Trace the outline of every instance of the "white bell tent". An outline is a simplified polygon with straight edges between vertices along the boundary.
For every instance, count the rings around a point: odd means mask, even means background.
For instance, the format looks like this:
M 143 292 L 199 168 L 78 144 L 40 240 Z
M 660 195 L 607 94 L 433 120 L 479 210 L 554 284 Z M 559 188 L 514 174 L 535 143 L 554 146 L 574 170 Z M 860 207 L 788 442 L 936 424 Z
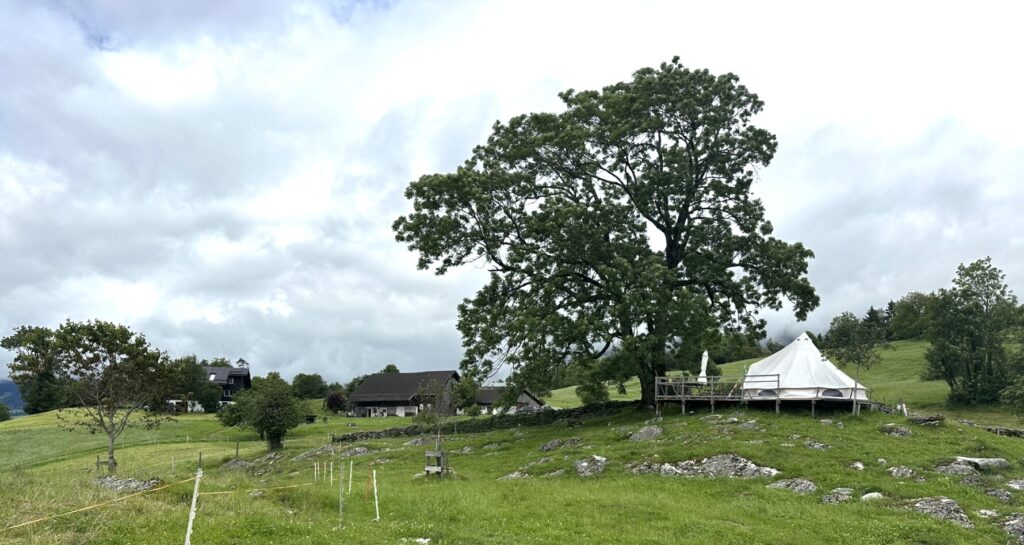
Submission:
M 743 385 L 743 397 L 747 399 L 822 400 L 852 400 L 855 392 L 857 401 L 868 401 L 866 389 L 862 384 L 858 384 L 821 354 L 808 335 L 804 333 L 783 349 L 760 361 L 751 365 L 745 374 Z M 776 384 L 775 375 L 779 378 Z

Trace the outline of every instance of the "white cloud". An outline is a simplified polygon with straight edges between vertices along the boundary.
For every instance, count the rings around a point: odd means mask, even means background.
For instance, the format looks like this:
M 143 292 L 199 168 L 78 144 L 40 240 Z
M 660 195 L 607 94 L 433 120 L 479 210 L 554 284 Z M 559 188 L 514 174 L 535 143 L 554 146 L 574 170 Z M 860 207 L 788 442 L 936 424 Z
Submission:
M 1014 107 L 1024 76 L 1015 68 L 1023 43 L 1015 26 L 1021 10 L 1013 4 L 973 6 L 952 3 L 768 4 L 760 2 L 700 3 L 507 2 L 290 3 L 246 1 L 145 4 L 0 5 L 0 161 L 0 328 L 94 317 L 128 321 L 170 352 L 246 358 L 260 371 L 318 371 L 335 380 L 378 369 L 391 360 L 404 369 L 455 367 L 461 355 L 454 306 L 484 282 L 484 272 L 471 267 L 443 278 L 415 268 L 415 258 L 392 239 L 390 223 L 409 208 L 401 194 L 408 182 L 423 174 L 454 169 L 487 134 L 492 121 L 531 111 L 558 110 L 558 91 L 601 87 L 678 54 L 688 66 L 734 72 L 767 103 L 759 123 L 779 135 L 780 153 L 756 186 L 781 237 L 803 241 L 817 253 L 810 274 L 823 299 L 812 328 L 842 310 L 861 310 L 912 289 L 929 290 L 948 282 L 957 263 L 990 254 L 1017 286 L 1024 285 L 1019 253 L 1022 233 L 1024 112 Z M 771 314 L 773 333 L 796 328 L 791 316 Z

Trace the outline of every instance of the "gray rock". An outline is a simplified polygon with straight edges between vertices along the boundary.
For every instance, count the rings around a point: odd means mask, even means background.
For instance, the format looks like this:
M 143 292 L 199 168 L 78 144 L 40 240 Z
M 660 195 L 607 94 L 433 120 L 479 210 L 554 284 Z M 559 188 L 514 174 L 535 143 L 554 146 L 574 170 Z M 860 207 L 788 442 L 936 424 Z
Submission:
M 841 430 L 845 428 L 844 423 L 840 421 L 836 423 L 836 427 Z
M 545 456 L 538 460 L 533 461 L 526 464 L 519 469 L 526 469 L 534 466 L 551 462 L 553 458 Z
M 796 446 L 795 445 L 791 443 L 780 443 L 780 447 L 788 448 L 792 448 Z
M 978 475 L 979 473 L 977 469 L 973 466 L 959 461 L 956 461 L 951 463 L 937 466 L 935 469 L 936 472 L 949 475 Z
M 804 443 L 807 448 L 821 450 L 829 449 L 832 447 L 826 444 L 817 442 L 810 440 Z
M 908 428 L 891 423 L 887 423 L 882 426 L 881 430 L 888 435 L 892 436 L 901 437 L 907 437 L 913 434 Z
M 989 496 L 993 497 L 997 499 L 1003 503 L 1010 503 L 1012 500 L 1012 494 L 1006 490 L 994 488 L 989 488 L 991 489 L 986 489 L 985 493 Z
M 986 458 L 964 457 L 959 456 L 955 458 L 957 462 L 969 465 L 979 470 L 1000 469 L 1009 467 L 1009 462 L 1003 458 Z
M 852 499 L 853 489 L 843 487 L 841 488 L 836 488 L 822 498 L 822 503 L 829 504 L 835 504 L 849 501 Z
M 766 486 L 769 488 L 789 490 L 798 494 L 808 494 L 814 492 L 816 489 L 816 485 L 812 482 L 806 479 L 800 478 L 794 478 L 774 482 Z
M 914 424 L 925 426 L 938 426 L 944 421 L 945 417 L 941 414 L 935 415 L 928 415 L 912 414 L 907 417 Z
M 500 449 L 505 446 L 506 446 L 506 443 L 489 443 L 491 444 L 484 445 L 481 449 L 488 450 L 496 450 Z
M 131 478 L 120 478 L 114 475 L 109 475 L 95 480 L 95 483 L 100 486 L 118 492 L 139 492 L 149 490 L 163 483 L 160 479 L 154 478 L 144 481 Z
M 1015 538 L 1018 545 L 1024 545 L 1024 515 L 1017 513 L 1015 513 L 1004 519 L 1001 525 L 1005 532 L 1007 532 L 1011 537 Z
M 964 511 L 956 501 L 943 496 L 930 497 L 911 500 L 913 508 L 917 511 L 942 520 L 947 520 L 966 528 L 974 528 L 974 525 Z
M 575 464 L 576 473 L 581 477 L 589 477 L 599 475 L 605 470 L 607 463 L 607 458 L 596 455 L 576 461 Z
M 652 440 L 663 434 L 663 428 L 656 426 L 646 426 L 631 434 L 629 438 L 632 441 L 636 442 Z
M 252 490 L 248 495 L 255 498 L 257 497 L 261 497 L 265 494 L 263 490 Z
M 756 420 L 749 420 L 738 425 L 737 428 L 746 431 L 764 431 L 758 424 Z
M 865 494 L 861 496 L 860 501 L 875 501 L 884 499 L 885 497 L 884 495 L 878 492 L 871 492 Z
M 821 424 L 826 425 L 832 425 L 833 423 L 834 422 L 830 419 L 821 419 L 820 422 Z
M 915 476 L 916 472 L 912 469 L 908 467 L 902 466 L 895 467 L 888 468 L 889 473 L 894 477 L 899 478 L 909 478 Z
M 375 451 L 365 447 L 353 447 L 338 454 L 338 456 L 342 458 L 358 456 L 372 453 L 377 451 Z
M 501 481 L 506 480 L 514 480 L 526 478 L 530 476 L 526 473 L 518 471 L 513 472 L 508 474 L 504 476 L 498 478 L 497 480 Z
M 542 475 L 543 478 L 550 478 L 557 477 L 561 476 L 565 474 L 565 469 L 559 469 Z
M 977 511 L 978 516 L 982 518 L 992 518 L 998 516 L 998 512 L 991 510 L 985 509 L 981 509 Z
M 961 478 L 961 483 L 968 486 L 980 487 L 986 485 L 986 479 L 980 475 L 967 475 Z
M 879 465 L 887 465 L 888 461 L 884 458 L 879 458 L 876 460 Z
M 733 454 L 722 454 L 703 459 L 700 464 L 700 474 L 711 477 L 719 477 L 724 476 L 728 477 L 743 478 L 765 477 L 777 475 L 779 471 L 773 468 L 758 466 L 749 460 Z
M 859 461 L 854 461 L 849 467 L 852 469 L 859 471 L 864 471 L 865 467 L 863 463 Z
M 710 477 L 750 478 L 775 476 L 779 473 L 777 469 L 759 466 L 742 457 L 730 454 L 723 454 L 704 459 L 699 462 L 692 460 L 680 462 L 674 464 L 668 463 L 645 462 L 628 466 L 629 471 L 635 474 L 658 474 L 664 476 L 680 476 L 693 477 L 697 476 Z
M 1024 480 L 1020 479 L 1012 480 L 1006 482 L 1006 486 L 1011 489 L 1020 491 L 1024 489 Z
M 559 448 L 564 442 L 560 439 L 554 439 L 540 446 L 538 450 L 543 452 L 547 452 Z
M 249 469 L 253 464 L 247 461 L 237 458 L 235 458 L 225 463 L 220 467 L 223 469 L 230 470 Z
M 421 446 L 429 444 L 434 444 L 435 440 L 429 437 L 425 436 L 420 436 L 406 442 L 402 444 L 405 446 Z

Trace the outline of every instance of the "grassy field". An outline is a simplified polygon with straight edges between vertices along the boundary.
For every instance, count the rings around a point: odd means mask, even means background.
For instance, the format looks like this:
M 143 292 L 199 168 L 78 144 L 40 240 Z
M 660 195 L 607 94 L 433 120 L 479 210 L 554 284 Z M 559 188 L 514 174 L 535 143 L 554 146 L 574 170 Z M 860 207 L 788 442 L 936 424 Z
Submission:
M 880 363 L 861 372 L 861 382 L 869 388 L 871 399 L 889 404 L 902 400 L 914 411 L 929 412 L 941 412 L 952 418 L 972 419 L 982 423 L 994 425 L 1017 426 L 1024 425 L 1024 420 L 1004 409 L 998 407 L 979 409 L 952 408 L 945 405 L 949 389 L 943 381 L 924 381 L 919 378 L 925 366 L 924 354 L 929 344 L 923 341 L 896 341 L 888 348 L 879 349 Z M 575 386 L 552 391 L 545 401 L 555 407 L 566 408 L 579 406 L 580 402 L 575 393 Z M 610 398 L 618 400 L 640 399 L 640 387 L 637 378 L 626 383 L 626 395 L 619 394 L 614 386 L 609 388 Z M 720 365 L 724 376 L 741 377 L 745 369 L 759 359 L 750 359 Z M 855 369 L 843 369 L 851 376 L 855 376 Z
M 300 460 L 292 459 L 311 448 L 310 439 L 321 437 L 314 427 L 287 442 L 283 460 L 251 470 L 232 470 L 220 467 L 235 455 L 233 442 L 130 444 L 120 454 L 135 476 L 179 482 L 195 470 L 198 448 L 204 449 L 205 473 L 200 490 L 210 494 L 201 497 L 193 542 L 207 544 L 262 543 L 411 543 L 418 538 L 430 538 L 432 543 L 474 544 L 711 543 L 726 545 L 827 543 L 862 544 L 891 543 L 938 544 L 1006 543 L 1006 536 L 993 521 L 976 516 L 977 509 L 1021 510 L 1019 500 L 1008 506 L 931 468 L 955 455 L 1003 456 L 1013 462 L 1005 477 L 1023 475 L 1021 441 L 947 423 L 937 428 L 915 427 L 913 437 L 895 438 L 878 431 L 886 416 L 874 413 L 853 420 L 840 413 L 831 418 L 845 420 L 843 429 L 802 415 L 753 411 L 725 412 L 721 418 L 669 415 L 660 424 L 666 432 L 656 441 L 632 442 L 626 437 L 652 416 L 646 411 L 629 410 L 585 419 L 582 426 L 569 429 L 565 423 L 447 437 L 445 446 L 452 451 L 471 450 L 451 455 L 457 478 L 442 480 L 412 478 L 422 469 L 424 447 L 404 446 L 407 437 L 359 443 L 375 452 L 346 459 L 338 451 Z M 180 483 L 166 489 L 93 510 L 60 517 L 20 529 L 0 531 L 0 544 L 163 544 L 183 540 L 192 484 Z M 94 484 L 93 455 L 84 453 L 31 467 L 0 472 L 0 528 L 117 497 Z M 632 475 L 624 464 L 649 460 L 674 462 L 731 452 L 782 471 L 778 478 L 805 477 L 818 484 L 818 491 L 807 496 L 765 488 L 769 480 L 712 479 Z M 969 530 L 910 511 L 905 504 L 912 498 L 938 495 L 956 498 L 979 527 Z M 312 462 L 334 463 L 337 474 L 351 460 L 355 471 L 353 493 L 344 497 L 344 527 L 337 529 L 338 483 L 312 483 Z M 857 495 L 878 491 L 888 498 L 880 502 L 825 505 L 819 500 L 831 487 L 851 486 Z M 583 479 L 573 473 L 573 461 L 595 454 L 609 458 L 608 470 L 598 477 Z M 9 444 L 9 433 L 27 430 L 49 433 L 51 425 L 42 414 L 33 426 L 18 422 L 0 425 L 0 443 Z M 187 429 L 213 433 L 210 418 L 199 415 L 158 432 L 173 435 Z M 369 468 L 376 468 L 380 489 L 381 521 L 375 523 L 372 493 L 366 493 Z M 912 467 L 926 477 L 926 482 L 892 478 L 885 469 L 896 464 Z M 580 443 L 544 454 L 537 448 L 553 438 L 580 437 Z M 241 441 L 241 458 L 253 460 L 266 452 L 261 442 Z M 507 481 L 495 480 L 520 468 L 532 477 Z M 803 446 L 808 439 L 830 445 L 822 451 Z M 857 459 L 868 467 L 860 472 L 847 467 Z M 759 426 L 744 430 L 738 424 L 754 418 Z M 563 477 L 539 477 L 557 469 L 567 470 Z M 258 498 L 248 494 L 251 489 L 264 490 Z M 169 466 L 172 455 L 177 461 L 174 474 Z

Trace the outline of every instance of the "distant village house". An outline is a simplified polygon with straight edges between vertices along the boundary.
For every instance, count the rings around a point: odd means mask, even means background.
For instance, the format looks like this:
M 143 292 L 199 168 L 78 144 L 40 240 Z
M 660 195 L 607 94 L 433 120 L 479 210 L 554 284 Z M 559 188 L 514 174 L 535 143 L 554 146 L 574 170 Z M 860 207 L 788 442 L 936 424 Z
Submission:
M 244 390 L 251 389 L 252 385 L 251 377 L 249 369 L 244 367 L 211 367 L 203 366 L 209 381 L 216 383 L 223 391 L 221 399 L 222 404 L 232 402 L 235 395 Z
M 439 409 L 442 414 L 454 414 L 452 390 L 460 377 L 455 370 L 408 373 L 379 373 L 368 376 L 365 381 L 356 388 L 350 398 L 356 417 L 415 416 L 420 412 L 439 403 Z
M 476 400 L 476 404 L 481 410 L 481 414 L 515 414 L 518 412 L 528 412 L 543 409 L 544 402 L 526 389 L 516 398 L 515 403 L 510 406 L 506 409 L 499 406 L 502 397 L 505 393 L 506 388 L 499 386 L 485 386 L 478 389 Z

